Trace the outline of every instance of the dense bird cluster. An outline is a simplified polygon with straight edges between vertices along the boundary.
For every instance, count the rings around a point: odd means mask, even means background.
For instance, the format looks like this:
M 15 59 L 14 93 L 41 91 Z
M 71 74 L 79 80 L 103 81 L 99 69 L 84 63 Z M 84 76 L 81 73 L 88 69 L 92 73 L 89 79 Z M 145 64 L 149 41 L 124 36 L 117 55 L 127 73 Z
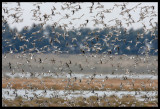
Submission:
M 5 45 L 2 48 L 2 50 L 6 49 L 10 52 L 17 52 L 22 51 L 25 53 L 35 52 L 41 53 L 45 52 L 50 52 L 54 50 L 59 53 L 72 53 L 69 51 L 76 53 L 79 51 L 84 54 L 89 52 L 90 53 L 106 53 L 106 52 L 114 54 L 126 54 L 128 53 L 122 49 L 127 43 L 126 50 L 131 51 L 133 55 L 136 52 L 143 54 L 147 51 L 152 54 L 157 54 L 157 45 L 153 45 L 157 42 L 158 37 L 157 34 L 158 27 L 157 29 L 157 22 L 155 22 L 156 16 L 157 18 L 156 12 L 153 7 L 155 6 L 140 7 L 141 4 L 142 3 L 138 4 L 130 9 L 127 9 L 127 3 L 123 3 L 122 5 L 116 4 L 110 9 L 105 9 L 104 5 L 100 3 L 94 4 L 96 3 L 92 3 L 90 9 L 95 10 L 95 16 L 93 16 L 89 19 L 85 19 L 85 14 L 80 15 L 80 17 L 73 18 L 74 14 L 79 12 L 82 8 L 81 8 L 83 4 L 79 3 L 65 3 L 61 6 L 61 10 L 67 10 L 67 13 L 61 15 L 60 11 L 56 9 L 56 3 L 53 3 L 52 14 L 43 14 L 41 11 L 41 7 L 44 3 L 38 3 L 32 5 L 36 7 L 36 9 L 32 9 L 30 13 L 34 13 L 33 14 L 32 20 L 36 21 L 40 21 L 39 24 L 33 24 L 33 31 L 29 32 L 30 27 L 26 26 L 23 29 L 23 31 L 19 32 L 15 29 L 14 31 L 4 24 L 8 24 L 7 19 L 11 21 L 10 17 L 13 16 L 13 23 L 20 22 L 18 21 L 23 21 L 22 14 L 23 14 L 23 10 L 19 4 L 16 8 L 7 9 L 7 7 L 2 7 L 3 11 L 2 18 L 2 32 L 5 36 L 3 41 Z M 115 8 L 119 8 L 122 10 L 119 14 L 123 19 L 116 18 L 112 19 L 107 22 L 105 16 L 110 13 L 114 12 Z M 132 25 L 137 23 L 141 21 L 142 30 L 138 31 L 130 31 L 123 25 Z M 86 31 L 87 33 L 81 29 L 87 27 L 89 22 L 93 22 L 93 26 L 102 26 L 102 28 Z M 58 21 L 53 21 L 51 28 L 47 28 L 44 31 L 44 27 L 50 20 L 51 22 L 54 18 L 60 15 L 61 16 Z M 140 14 L 139 12 L 140 18 L 136 21 L 131 15 L 131 13 L 139 9 L 140 8 Z M 77 21 L 78 23 L 78 19 L 81 23 L 82 22 L 76 30 L 72 22 Z M 151 28 L 147 28 L 147 27 L 142 20 L 151 19 L 148 21 Z M 7 39 L 11 37 L 6 38 L 7 34 L 13 35 L 13 39 Z M 69 24 L 61 24 L 61 22 L 65 21 L 68 20 Z M 116 24 L 111 26 L 107 24 L 111 22 Z M 133 35 L 131 39 L 131 32 L 135 32 L 134 37 Z M 24 44 L 18 45 L 16 44 L 21 42 Z M 151 37 L 146 36 L 147 32 Z M 147 37 L 149 41 L 144 41 Z M 15 13 L 11 13 L 13 9 Z M 41 43 L 41 47 L 39 44 L 36 43 Z M 11 48 L 15 45 L 14 49 Z M 141 19 L 142 15 L 144 19 Z M 128 37 L 126 36 L 130 36 L 130 39 Z M 80 19 L 84 19 L 84 21 Z M 9 34 L 8 30 L 9 28 Z
M 140 6 L 144 3 L 138 3 L 132 7 L 128 7 L 129 3 L 115 3 L 113 7 L 108 9 L 100 2 L 91 2 L 89 7 L 86 8 L 92 16 L 87 18 L 85 13 L 80 12 L 83 8 L 84 3 L 65 2 L 57 6 L 57 2 L 53 3 L 51 10 L 46 10 L 51 13 L 43 13 L 41 7 L 44 3 L 40 2 L 36 3 L 32 3 L 35 8 L 30 11 L 32 15 L 32 20 L 40 22 L 37 24 L 33 24 L 33 32 L 29 35 L 30 27 L 26 25 L 20 33 L 15 29 L 9 29 L 8 24 L 8 20 L 12 20 L 12 23 L 18 23 L 23 22 L 25 18 L 22 17 L 24 10 L 21 3 L 17 1 L 17 6 L 9 9 L 6 5 L 10 3 L 4 2 L 2 4 L 2 42 L 3 40 L 2 50 L 9 48 L 8 51 L 2 54 L 2 59 L 3 63 L 2 68 L 2 72 L 10 72 L 12 78 L 17 72 L 20 77 L 25 79 L 45 77 L 45 75 L 49 75 L 50 78 L 64 78 L 61 82 L 67 82 L 66 86 L 62 86 L 67 97 L 72 92 L 74 92 L 74 87 L 82 87 L 81 92 L 83 96 L 83 89 L 89 90 L 89 93 L 94 93 L 96 97 L 95 101 L 83 98 L 84 102 L 91 106 L 96 102 L 100 106 L 104 105 L 100 102 L 104 99 L 109 107 L 110 103 L 105 94 L 102 97 L 95 93 L 96 90 L 109 90 L 113 88 L 113 84 L 106 83 L 110 78 L 106 73 L 113 75 L 120 73 L 120 74 L 124 74 L 121 80 L 129 81 L 125 83 L 121 82 L 119 84 L 118 90 L 124 91 L 126 86 L 131 86 L 130 90 L 135 89 L 135 79 L 131 78 L 132 81 L 127 80 L 136 74 L 147 74 L 145 73 L 156 75 L 158 71 L 157 66 L 158 59 L 150 56 L 150 52 L 158 53 L 158 48 L 153 48 L 154 42 L 158 41 L 157 26 L 159 21 L 156 21 L 158 14 L 154 6 Z M 130 33 L 127 27 L 140 22 L 142 26 L 142 31 L 137 33 L 135 37 L 129 38 Z M 131 44 L 138 48 L 138 52 L 145 55 L 127 55 L 122 53 L 121 50 L 132 51 L 133 47 Z M 115 12 L 116 8 L 122 11 L 118 14 L 123 19 L 116 18 L 110 19 L 107 23 L 105 20 L 109 14 Z M 42 79 L 39 83 L 44 89 L 42 94 L 45 96 L 48 90 L 54 90 L 54 88 L 47 88 L 45 81 Z M 27 96 L 28 93 L 25 89 L 25 93 L 23 97 L 31 101 L 39 98 L 40 94 L 34 93 L 32 97 Z M 85 32 L 85 28 L 92 22 L 94 26 L 100 26 L 103 27 Z M 156 91 L 158 87 L 152 86 L 153 82 L 152 77 L 147 80 L 151 89 Z M 27 84 L 26 87 L 32 90 L 39 90 L 31 83 L 28 84 L 26 81 L 23 85 Z M 48 21 L 53 21 L 50 30 L 43 30 Z M 147 85 L 143 82 L 141 82 L 139 92 L 142 90 L 147 90 Z M 78 101 L 74 100 L 66 101 L 67 106 L 74 106 L 72 105 Z M 77 50 L 80 52 L 72 57 L 69 56 L 70 50 L 73 52 Z M 36 102 L 41 106 L 45 106 L 50 102 L 46 100 L 42 103 Z M 55 93 L 50 94 L 50 98 L 59 98 L 59 95 Z M 135 18 L 133 13 L 139 10 L 139 18 Z M 120 106 L 124 106 L 127 104 L 122 104 L 115 96 L 115 100 Z M 76 75 L 76 74 L 80 74 L 84 75 L 88 73 L 91 74 L 83 78 Z M 84 78 L 88 78 L 85 82 L 89 86 L 84 85 L 83 88 L 80 84 L 84 82 Z M 152 28 L 148 28 L 144 22 L 147 19 L 149 19 L 149 26 Z M 18 95 L 16 87 L 13 93 L 17 99 Z M 7 88 L 11 90 L 12 86 L 11 83 L 8 83 Z M 80 22 L 78 28 L 76 28 L 74 22 Z M 8 33 L 12 35 L 12 39 L 6 38 Z M 150 33 L 150 38 L 146 40 L 145 35 Z M 152 99 L 145 94 L 146 100 Z M 102 81 L 98 82 L 97 77 L 102 78 Z M 59 19 L 54 22 L 54 18 L 58 16 Z M 99 84 L 94 87 L 90 86 L 94 84 Z M 15 44 L 19 44 L 18 48 L 15 47 Z M 8 96 L 10 91 L 5 91 Z M 109 25 L 109 23 L 113 23 L 115 25 Z M 22 42 L 21 46 L 18 42 Z M 54 53 L 52 55 L 46 53 Z M 22 101 L 19 105 L 23 105 Z M 60 23 L 64 21 L 67 23 Z M 86 37 L 81 38 L 82 35 Z M 63 48 L 68 47 L 67 50 Z M 58 46 L 63 45 L 61 48 Z M 9 33 L 5 32 L 9 30 Z M 50 34 L 54 34 L 51 37 Z M 45 43 L 46 39 L 48 43 Z M 66 12 L 65 14 L 61 12 Z M 124 27 L 124 25 L 128 26 Z

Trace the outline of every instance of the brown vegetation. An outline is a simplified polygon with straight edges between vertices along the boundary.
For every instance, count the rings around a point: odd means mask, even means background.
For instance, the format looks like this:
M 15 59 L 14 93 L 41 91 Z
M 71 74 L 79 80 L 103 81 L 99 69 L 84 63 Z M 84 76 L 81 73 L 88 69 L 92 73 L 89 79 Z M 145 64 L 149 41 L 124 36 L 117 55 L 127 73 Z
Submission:
M 135 80 L 129 79 L 125 80 L 117 79 L 106 79 L 108 80 L 102 79 L 93 79 L 93 80 L 85 78 L 86 79 L 76 79 L 76 80 L 73 78 L 69 80 L 68 79 L 60 78 L 44 78 L 40 79 L 36 78 L 26 78 L 28 79 L 22 78 L 12 78 L 8 79 L 2 78 L 2 88 L 9 88 L 11 83 L 11 87 L 17 89 L 51 89 L 51 88 L 55 90 L 94 90 L 116 90 L 120 91 L 118 90 L 138 91 L 142 90 L 143 91 L 147 91 L 158 90 L 158 80 L 140 79 L 133 79 Z M 122 87 L 120 87 L 120 84 L 122 84 Z
M 152 101 L 146 102 L 135 100 L 137 99 L 133 96 L 128 95 L 121 97 L 123 98 L 118 98 L 117 96 L 113 95 L 109 96 L 102 97 L 92 96 L 88 97 L 90 98 L 79 97 L 71 99 L 55 98 L 45 98 L 41 97 L 37 99 L 36 98 L 31 100 L 27 100 L 21 97 L 17 97 L 16 99 L 12 100 L 3 99 L 2 101 L 3 105 L 7 106 L 8 107 L 13 106 L 18 107 L 22 106 L 23 107 L 46 107 L 44 106 L 51 107 L 69 107 L 67 106 L 76 107 L 110 107 L 119 107 L 117 106 L 124 107 L 132 107 L 130 106 L 137 107 L 153 107 L 157 106 L 158 102 L 156 101 Z

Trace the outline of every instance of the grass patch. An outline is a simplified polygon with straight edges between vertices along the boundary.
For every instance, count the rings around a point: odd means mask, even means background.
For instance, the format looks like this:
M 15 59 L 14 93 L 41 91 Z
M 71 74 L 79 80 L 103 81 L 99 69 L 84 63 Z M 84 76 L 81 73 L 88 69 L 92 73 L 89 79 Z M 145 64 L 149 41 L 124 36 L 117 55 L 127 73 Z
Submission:
M 124 107 L 132 107 L 130 106 L 139 107 L 147 107 L 158 106 L 158 102 L 157 100 L 153 101 L 146 102 L 140 101 L 138 101 L 135 97 L 130 95 L 126 95 L 121 98 L 118 97 L 114 95 L 110 95 L 112 96 L 104 96 L 100 97 L 96 96 L 91 96 L 87 98 L 81 97 L 74 98 L 70 99 L 56 98 L 55 97 L 51 98 L 46 98 L 40 97 L 37 99 L 35 98 L 31 100 L 27 100 L 21 97 L 20 97 L 15 98 L 17 99 L 11 100 L 2 99 L 2 102 L 3 106 L 10 107 L 14 107 L 12 106 L 19 107 L 53 107 Z

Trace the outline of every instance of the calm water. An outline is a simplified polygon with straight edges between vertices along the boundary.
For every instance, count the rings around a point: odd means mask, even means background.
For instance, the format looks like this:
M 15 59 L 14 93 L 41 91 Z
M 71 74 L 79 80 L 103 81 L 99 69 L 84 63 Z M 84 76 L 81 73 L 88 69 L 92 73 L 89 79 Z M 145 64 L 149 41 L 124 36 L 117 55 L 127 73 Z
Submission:
M 114 95 L 120 97 L 120 98 L 125 95 L 129 95 L 134 96 L 140 101 L 144 101 L 146 99 L 141 97 L 145 95 L 146 95 L 151 98 L 149 99 L 152 100 L 156 100 L 155 96 L 158 95 L 158 91 L 94 91 L 94 93 L 91 91 L 83 91 L 75 90 L 77 91 L 65 90 L 46 90 L 46 94 L 44 91 L 45 90 L 38 90 L 22 89 L 17 89 L 16 91 L 19 97 L 20 96 L 27 99 L 29 99 L 29 97 L 34 97 L 34 94 L 37 94 L 38 97 L 47 97 L 45 98 L 55 97 L 57 94 L 58 96 L 59 97 L 71 99 L 77 97 L 84 96 L 82 97 L 98 96 L 96 95 L 101 96 L 107 95 L 106 96 Z M 2 98 L 5 99 L 15 99 L 16 94 L 12 93 L 16 90 L 14 89 L 2 89 Z M 8 93 L 9 91 L 9 95 Z M 25 95 L 27 96 L 24 96 Z M 27 97 L 28 95 L 28 98 Z
M 133 73 L 135 74 L 96 74 L 95 78 L 102 78 L 102 79 L 106 77 L 107 76 L 109 78 L 118 78 L 122 79 L 124 76 L 128 78 L 137 79 L 158 79 L 158 74 L 153 74 L 155 75 L 151 74 L 139 74 L 135 73 L 137 74 Z M 61 72 L 63 73 L 57 75 L 54 73 L 41 73 L 35 72 L 34 75 L 34 77 L 41 78 L 45 77 L 54 78 L 68 78 L 71 76 L 65 72 Z M 25 77 L 30 78 L 31 76 L 31 74 L 29 72 L 25 73 L 21 74 L 23 73 L 15 73 L 13 76 L 11 73 L 7 72 L 8 73 L 2 74 L 2 78 L 4 76 L 8 76 L 12 78 L 18 77 L 21 78 L 27 78 Z M 72 76 L 72 77 L 83 78 L 90 78 L 90 77 L 94 75 L 92 74 L 87 74 L 89 73 L 84 74 L 80 73 L 80 74 L 73 73 Z

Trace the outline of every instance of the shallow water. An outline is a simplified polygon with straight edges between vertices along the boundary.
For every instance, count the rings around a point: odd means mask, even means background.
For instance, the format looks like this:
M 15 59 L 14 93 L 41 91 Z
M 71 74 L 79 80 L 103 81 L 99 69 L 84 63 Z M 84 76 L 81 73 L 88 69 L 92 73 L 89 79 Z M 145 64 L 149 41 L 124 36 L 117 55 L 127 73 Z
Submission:
M 113 79 L 117 78 L 122 79 L 124 76 L 130 79 L 158 79 L 158 75 L 156 73 L 155 75 L 149 74 L 113 74 L 115 75 L 111 74 L 96 74 L 95 78 L 102 78 L 102 79 L 106 77 L 106 76 L 110 79 L 114 78 Z M 45 77 L 54 78 L 66 78 L 70 77 L 70 76 L 70 75 L 64 72 L 60 74 L 57 74 L 57 75 L 54 73 L 39 73 L 35 72 L 34 77 L 41 78 Z M 15 73 L 13 76 L 11 73 L 7 72 L 8 73 L 2 74 L 2 78 L 4 76 L 8 76 L 12 78 L 18 77 L 21 78 L 30 78 L 31 76 L 31 74 L 29 72 L 25 73 L 21 74 L 23 73 Z M 80 74 L 73 73 L 71 76 L 74 77 L 81 78 L 90 78 L 90 77 L 94 75 L 92 74 L 87 74 L 89 73 L 84 74 L 80 73 Z
M 82 97 L 98 96 L 96 95 L 100 96 L 104 96 L 104 94 L 107 96 L 113 95 L 117 96 L 121 98 L 122 96 L 127 95 L 135 96 L 137 100 L 142 101 L 143 101 L 146 99 L 141 97 L 145 95 L 146 95 L 150 98 L 151 102 L 152 100 L 156 100 L 155 96 L 159 95 L 158 94 L 158 91 L 94 91 L 94 93 L 91 91 L 81 91 L 77 90 L 73 91 L 69 90 L 46 90 L 46 94 L 44 91 L 45 90 L 39 90 L 17 89 L 16 92 L 18 95 L 16 96 L 20 96 L 29 100 L 31 98 L 29 97 L 34 97 L 34 93 L 35 94 L 39 97 L 44 97 L 48 98 L 52 97 L 52 98 L 57 96 L 58 94 L 58 97 L 66 98 L 71 99 L 77 97 L 84 96 Z M 16 94 L 12 93 L 16 90 L 14 89 L 2 89 L 2 98 L 5 99 L 15 99 Z M 9 95 L 8 93 L 9 91 Z

